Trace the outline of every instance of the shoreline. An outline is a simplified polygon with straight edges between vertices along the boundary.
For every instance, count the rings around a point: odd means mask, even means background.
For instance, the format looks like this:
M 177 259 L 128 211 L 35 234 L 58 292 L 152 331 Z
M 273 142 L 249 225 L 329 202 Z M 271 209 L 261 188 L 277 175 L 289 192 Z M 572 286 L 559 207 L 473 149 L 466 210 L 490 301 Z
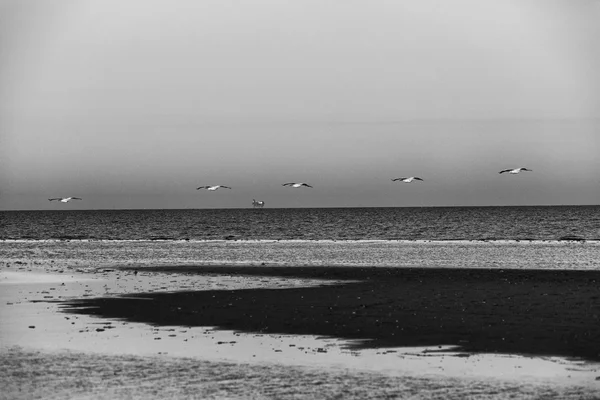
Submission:
M 600 270 L 599 256 L 600 242 L 450 242 L 328 241 L 317 242 L 305 241 L 204 241 L 200 242 L 142 241 L 117 242 L 113 241 L 84 241 L 0 242 L 0 268 L 49 268 L 59 270 L 102 268 L 121 266 L 184 265 L 224 265 L 229 264 L 252 265 L 286 265 L 359 266 L 471 268 Z
M 186 246 L 169 243 L 122 244 L 72 243 L 45 243 L 0 244 L 0 255 L 8 256 L 0 268 L 0 278 L 10 275 L 0 289 L 0 314 L 7 323 L 0 327 L 0 367 L 10 362 L 4 357 L 18 347 L 21 359 L 30 360 L 32 352 L 39 351 L 50 361 L 64 358 L 63 351 L 75 352 L 75 359 L 140 356 L 134 363 L 145 364 L 148 357 L 184 365 L 188 356 L 199 362 L 219 363 L 232 362 L 250 369 L 267 364 L 284 371 L 300 367 L 326 374 L 341 368 L 351 375 L 368 373 L 411 382 L 451 380 L 454 388 L 476 380 L 491 394 L 508 382 L 513 387 L 541 392 L 548 387 L 561 388 L 556 398 L 568 398 L 563 391 L 573 387 L 580 391 L 571 398 L 590 398 L 600 393 L 600 361 L 592 356 L 600 323 L 593 315 L 600 315 L 597 286 L 600 276 L 595 258 L 588 269 L 506 268 L 500 266 L 468 268 L 396 265 L 392 268 L 382 265 L 382 260 L 428 256 L 436 260 L 435 248 L 443 250 L 438 257 L 464 257 L 463 246 L 422 244 L 403 246 L 375 243 L 337 245 L 330 243 L 238 244 L 229 242 Z M 595 246 L 502 246 L 502 258 L 518 257 L 521 263 L 545 254 L 551 257 L 577 258 L 595 254 Z M 380 263 L 375 268 L 357 264 L 349 267 L 298 264 L 300 260 L 309 259 L 327 263 L 349 256 L 360 259 L 365 253 Z M 481 260 L 494 256 L 493 245 L 466 246 L 468 254 Z M 259 264 L 269 258 L 287 260 L 294 265 Z M 229 261 L 249 259 L 258 262 L 253 266 Z M 198 266 L 199 257 L 209 264 L 216 259 L 222 263 Z M 257 323 L 251 315 L 265 315 Z M 569 347 L 577 342 L 574 354 Z M 273 369 L 263 379 L 270 380 Z

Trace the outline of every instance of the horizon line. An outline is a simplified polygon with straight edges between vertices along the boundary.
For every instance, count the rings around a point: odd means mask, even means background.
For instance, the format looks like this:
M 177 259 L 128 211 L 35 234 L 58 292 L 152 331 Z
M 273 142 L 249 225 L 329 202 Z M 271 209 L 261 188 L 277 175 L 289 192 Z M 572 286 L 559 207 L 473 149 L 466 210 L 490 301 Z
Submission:
M 600 204 L 527 204 L 523 205 L 445 205 L 405 206 L 333 206 L 311 207 L 267 207 L 266 209 L 278 210 L 289 209 L 354 209 L 377 208 L 470 208 L 503 207 L 589 207 L 600 206 Z M 12 209 L 0 210 L 0 212 L 53 211 L 151 211 L 174 210 L 239 210 L 256 209 L 253 207 L 217 207 L 195 208 L 190 207 L 188 208 L 111 208 L 77 209 Z M 259 210 L 265 210 L 264 207 Z

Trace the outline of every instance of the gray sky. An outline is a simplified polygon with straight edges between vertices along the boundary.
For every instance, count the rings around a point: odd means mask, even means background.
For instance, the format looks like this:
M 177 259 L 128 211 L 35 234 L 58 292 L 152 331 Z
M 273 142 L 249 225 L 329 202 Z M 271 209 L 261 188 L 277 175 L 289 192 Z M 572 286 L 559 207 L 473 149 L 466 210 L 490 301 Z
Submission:
M 267 207 L 600 204 L 600 23 L 600 1 L 590 0 L 383 0 L 311 1 L 143 0 L 0 1 L 0 209 L 249 207 L 253 198 L 266 201 Z M 80 196 L 85 201 L 65 205 L 46 201 L 47 197 Z M 393 183 L 391 177 L 420 175 L 426 182 L 407 184 Z M 522 166 L 535 170 L 515 176 L 497 175 L 498 170 Z M 195 191 L 197 185 L 232 185 L 232 191 Z M 286 189 L 280 184 L 292 181 L 309 182 L 314 189 Z

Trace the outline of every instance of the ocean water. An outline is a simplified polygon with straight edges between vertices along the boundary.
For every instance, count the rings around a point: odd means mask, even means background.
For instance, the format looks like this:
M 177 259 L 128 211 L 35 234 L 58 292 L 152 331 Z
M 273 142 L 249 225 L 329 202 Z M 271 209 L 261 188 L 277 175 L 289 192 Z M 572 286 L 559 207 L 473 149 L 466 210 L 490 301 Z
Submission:
M 218 240 L 223 239 L 246 240 L 505 240 L 600 240 L 600 206 L 529 206 L 525 207 L 434 207 L 412 208 L 316 208 L 286 209 L 213 209 L 165 210 L 1 211 L 0 216 L 0 239 L 5 240 L 173 240 Z

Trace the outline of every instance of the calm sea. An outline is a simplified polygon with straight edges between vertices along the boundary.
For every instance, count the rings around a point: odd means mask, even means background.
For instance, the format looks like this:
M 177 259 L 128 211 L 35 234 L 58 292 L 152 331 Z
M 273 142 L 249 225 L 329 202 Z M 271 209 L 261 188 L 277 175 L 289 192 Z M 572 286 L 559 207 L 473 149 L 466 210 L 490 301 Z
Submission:
M 44 240 L 49 239 L 136 240 L 213 240 L 217 239 L 322 240 L 546 240 L 574 239 L 600 240 L 600 206 L 532 206 L 528 207 L 438 207 L 416 208 L 347 208 L 283 209 L 232 209 L 164 210 L 0 211 L 0 239 Z

